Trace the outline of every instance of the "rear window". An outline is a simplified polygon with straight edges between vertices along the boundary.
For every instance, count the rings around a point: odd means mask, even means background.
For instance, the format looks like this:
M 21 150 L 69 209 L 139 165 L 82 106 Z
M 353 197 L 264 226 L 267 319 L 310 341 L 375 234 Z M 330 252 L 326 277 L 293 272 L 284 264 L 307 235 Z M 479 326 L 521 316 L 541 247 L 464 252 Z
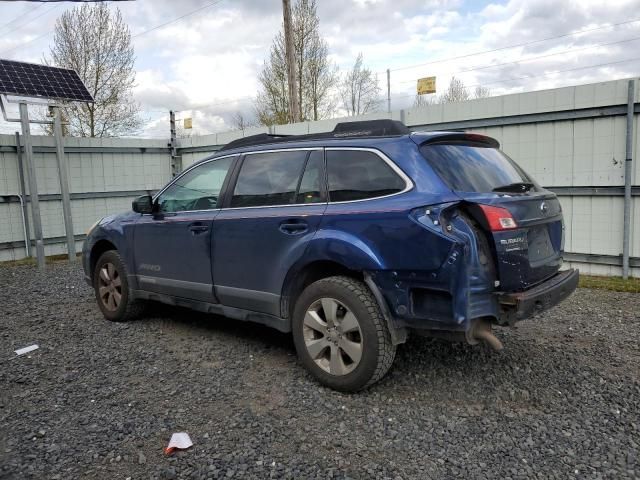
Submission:
M 535 183 L 516 163 L 500 150 L 493 148 L 480 146 L 453 144 L 438 144 L 434 145 L 425 145 L 420 148 L 421 153 L 444 182 L 454 191 L 469 192 L 491 192 L 497 188 L 512 184 L 523 183 L 534 183 L 532 191 L 537 189 Z
M 326 155 L 328 173 L 329 197 L 331 202 L 349 201 L 380 197 L 400 192 L 406 187 L 405 183 L 381 157 L 371 151 L 353 150 L 327 150 Z

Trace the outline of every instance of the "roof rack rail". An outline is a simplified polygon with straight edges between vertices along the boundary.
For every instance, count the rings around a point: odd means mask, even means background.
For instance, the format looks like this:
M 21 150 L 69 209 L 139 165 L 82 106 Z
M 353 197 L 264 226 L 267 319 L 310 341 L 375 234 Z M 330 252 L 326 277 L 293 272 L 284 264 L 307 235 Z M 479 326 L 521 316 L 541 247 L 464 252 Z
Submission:
M 227 150 L 240 147 L 256 145 L 263 144 L 288 137 L 290 136 L 285 135 L 278 135 L 262 133 L 260 134 L 252 135 L 234 140 L 224 145 L 220 150 Z
M 334 137 L 355 136 L 376 136 L 399 135 L 409 134 L 410 130 L 400 121 L 387 119 L 379 120 L 357 121 L 337 123 L 333 131 Z
M 332 132 L 326 132 L 302 135 L 292 135 L 270 134 L 263 133 L 234 140 L 223 146 L 220 150 L 228 150 L 241 147 L 289 141 L 340 138 L 388 136 L 406 135 L 411 132 L 401 121 L 386 119 L 378 120 L 343 122 L 337 124 Z

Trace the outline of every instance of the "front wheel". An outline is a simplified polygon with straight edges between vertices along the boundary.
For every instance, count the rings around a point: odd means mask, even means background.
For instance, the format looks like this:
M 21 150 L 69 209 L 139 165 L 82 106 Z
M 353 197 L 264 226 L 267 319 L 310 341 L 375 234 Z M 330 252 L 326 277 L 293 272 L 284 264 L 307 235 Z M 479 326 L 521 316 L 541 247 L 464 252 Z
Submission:
M 297 354 L 303 364 L 322 384 L 337 390 L 353 392 L 366 388 L 381 379 L 388 371 L 394 360 L 396 349 L 392 342 L 385 320 L 375 299 L 369 289 L 363 282 L 347 277 L 337 276 L 320 280 L 307 287 L 297 300 L 293 316 L 293 333 Z
M 130 298 L 126 266 L 117 251 L 111 250 L 101 255 L 96 264 L 94 271 L 93 283 L 97 302 L 99 307 L 105 318 L 111 321 L 123 322 L 138 317 L 142 312 L 144 306 L 141 301 L 136 301 Z

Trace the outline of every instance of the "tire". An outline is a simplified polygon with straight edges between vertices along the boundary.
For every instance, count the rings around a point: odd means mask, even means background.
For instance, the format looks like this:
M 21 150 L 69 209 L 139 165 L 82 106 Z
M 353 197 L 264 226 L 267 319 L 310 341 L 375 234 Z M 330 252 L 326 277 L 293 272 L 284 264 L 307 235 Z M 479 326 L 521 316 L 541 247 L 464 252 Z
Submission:
M 396 346 L 392 344 L 391 337 L 378 303 L 366 285 L 362 282 L 348 277 L 336 276 L 320 280 L 308 286 L 296 301 L 292 321 L 294 342 L 299 359 L 308 371 L 322 384 L 336 390 L 348 392 L 355 392 L 366 388 L 383 378 L 390 368 L 395 356 Z
M 102 254 L 96 264 L 93 275 L 93 284 L 96 298 L 99 308 L 106 319 L 115 322 L 123 322 L 139 317 L 144 308 L 144 302 L 131 300 L 128 282 L 127 270 L 125 265 L 117 251 L 111 250 Z

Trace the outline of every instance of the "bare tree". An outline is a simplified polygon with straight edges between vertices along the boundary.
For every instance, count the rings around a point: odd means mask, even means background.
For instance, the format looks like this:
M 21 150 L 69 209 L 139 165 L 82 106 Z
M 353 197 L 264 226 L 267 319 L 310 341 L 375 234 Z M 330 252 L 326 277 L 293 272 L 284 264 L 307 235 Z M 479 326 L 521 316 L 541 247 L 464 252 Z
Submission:
M 443 103 L 447 103 L 463 101 L 470 99 L 470 95 L 462 80 L 452 77 L 448 89 L 441 95 L 440 100 Z
M 326 43 L 320 36 L 316 34 L 311 39 L 307 46 L 307 56 L 303 73 L 302 82 L 305 96 L 303 104 L 306 108 L 306 117 L 314 121 L 331 116 L 335 110 L 335 98 L 332 92 L 338 83 L 337 66 L 328 58 L 328 47 Z
M 300 119 L 318 120 L 332 114 L 334 106 L 330 90 L 338 84 L 337 66 L 328 58 L 328 47 L 325 40 L 320 36 L 316 0 L 299 0 L 294 7 L 294 36 L 297 59 L 297 73 L 299 101 L 301 112 Z
M 285 52 L 287 71 L 287 82 L 289 102 L 289 118 L 291 123 L 293 123 L 301 121 L 301 93 L 299 98 L 298 95 L 299 87 L 296 78 L 296 53 L 294 44 L 295 40 L 292 31 L 290 0 L 282 0 L 283 6 L 283 28 L 285 48 Z
M 316 0 L 298 0 L 292 10 L 292 28 L 294 40 L 294 51 L 296 59 L 296 81 L 298 93 L 299 114 L 300 120 L 316 120 L 324 118 L 332 113 L 334 105 L 331 92 L 337 83 L 337 69 L 328 57 L 328 48 L 326 42 L 320 37 Z M 269 56 L 259 76 L 259 80 L 261 88 L 255 104 L 256 114 L 259 122 L 266 125 L 287 123 L 289 118 L 287 72 L 284 35 L 281 30 L 273 42 Z
M 416 95 L 413 106 L 415 108 L 424 107 L 437 104 L 438 103 L 437 96 L 430 94 L 423 94 L 421 95 Z
M 184 119 L 176 122 L 176 138 L 182 139 L 187 138 L 194 136 L 193 129 L 194 128 L 188 128 L 188 129 L 184 127 Z
M 53 45 L 50 49 L 50 58 L 44 59 L 46 63 L 76 70 L 95 100 L 92 104 L 70 104 L 64 107 L 64 114 L 69 122 L 68 130 L 71 135 L 86 137 L 108 137 L 135 133 L 142 123 L 139 116 L 140 108 L 131 98 L 135 80 L 134 63 L 134 53 L 129 28 L 124 22 L 118 9 L 112 12 L 105 4 L 82 4 L 64 13 L 56 21 Z
M 231 123 L 235 129 L 240 130 L 244 132 L 247 129 L 256 126 L 256 123 L 254 119 L 248 117 L 243 113 L 239 111 L 233 113 L 231 119 Z
M 491 96 L 491 92 L 490 88 L 479 85 L 476 87 L 474 91 L 473 98 L 479 99 L 480 98 L 486 98 Z
M 285 124 L 289 122 L 289 105 L 287 79 L 286 62 L 280 34 L 274 42 L 271 48 L 269 60 L 265 62 L 263 69 L 260 73 L 258 78 L 261 88 L 257 96 L 255 107 L 257 117 L 259 122 L 264 125 Z
M 342 101 L 342 105 L 349 116 L 361 115 L 375 110 L 380 102 L 380 89 L 378 82 L 377 75 L 363 65 L 363 56 L 361 52 L 357 58 L 353 68 L 345 75 L 340 87 L 340 94 Z

